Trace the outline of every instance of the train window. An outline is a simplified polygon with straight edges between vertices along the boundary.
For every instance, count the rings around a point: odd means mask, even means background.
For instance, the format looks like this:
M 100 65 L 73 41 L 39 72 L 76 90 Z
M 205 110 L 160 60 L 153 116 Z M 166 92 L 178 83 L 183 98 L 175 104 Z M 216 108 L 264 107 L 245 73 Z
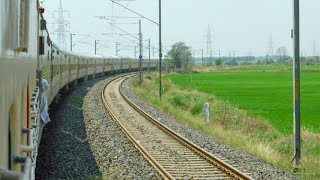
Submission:
M 45 51 L 44 46 L 44 38 L 45 37 L 41 36 L 39 38 L 39 55 L 44 55 L 44 49 Z
M 46 28 L 46 24 L 47 24 L 46 20 L 42 19 L 41 18 L 40 25 L 41 30 L 45 30 Z
M 49 36 L 47 36 L 47 43 L 50 48 L 51 45 L 51 40 Z
M 18 29 L 18 33 L 19 33 L 17 37 L 18 37 L 16 46 L 15 50 L 18 51 L 26 52 L 28 51 L 29 41 L 29 26 L 30 22 L 29 18 L 30 14 L 30 0 L 20 0 L 20 9 L 18 17 L 19 18 L 18 23 L 19 21 Z

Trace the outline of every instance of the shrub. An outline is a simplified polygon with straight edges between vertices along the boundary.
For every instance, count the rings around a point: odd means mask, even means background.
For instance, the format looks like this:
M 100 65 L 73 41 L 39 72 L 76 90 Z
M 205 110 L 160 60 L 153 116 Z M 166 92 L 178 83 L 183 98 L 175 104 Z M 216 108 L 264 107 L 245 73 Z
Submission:
M 189 101 L 187 97 L 186 96 L 176 95 L 177 96 L 172 96 L 174 97 L 170 99 L 170 102 L 175 106 L 179 107 L 183 109 L 186 109 L 190 107 L 190 104 L 187 102 Z
M 191 108 L 191 112 L 193 115 L 197 115 L 201 113 L 203 109 L 203 104 L 199 103 L 197 103 Z

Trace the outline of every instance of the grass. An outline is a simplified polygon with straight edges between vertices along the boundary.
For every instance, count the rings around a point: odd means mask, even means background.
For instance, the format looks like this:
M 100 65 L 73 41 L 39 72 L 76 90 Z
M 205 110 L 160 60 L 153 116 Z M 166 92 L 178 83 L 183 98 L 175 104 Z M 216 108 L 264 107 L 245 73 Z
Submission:
M 280 131 L 287 134 L 292 132 L 293 126 L 292 120 L 293 118 L 293 101 L 292 74 L 288 72 L 221 72 L 217 73 L 212 73 L 194 74 L 192 86 L 190 82 L 190 75 L 182 74 L 174 74 L 167 77 L 175 84 L 183 88 L 193 87 L 198 91 L 213 95 L 222 100 L 228 102 L 249 113 L 250 115 L 268 120 Z M 320 132 L 320 112 L 319 114 L 320 104 L 320 82 L 318 79 L 320 76 L 320 72 L 303 72 L 301 76 L 301 125 L 311 131 Z
M 72 96 L 71 97 L 71 101 L 73 105 L 75 105 L 80 108 L 82 107 L 84 101 L 84 97 L 76 95 Z
M 227 100 L 214 95 L 213 93 L 204 93 L 188 85 L 183 87 L 177 86 L 168 78 L 164 76 L 163 85 L 163 92 L 162 101 L 160 102 L 158 96 L 158 85 L 159 81 L 156 74 L 146 78 L 140 86 L 137 82 L 134 86 L 134 91 L 147 101 L 166 112 L 173 117 L 179 122 L 189 127 L 201 132 L 218 141 L 237 149 L 241 149 L 257 156 L 287 171 L 292 172 L 293 144 L 292 134 L 287 133 L 280 128 L 277 128 L 272 122 L 267 120 L 261 116 L 256 115 L 252 112 L 246 109 L 242 109 L 234 104 L 228 98 Z M 320 179 L 320 134 L 310 130 L 307 128 L 303 128 L 302 133 L 302 160 L 301 169 L 298 175 L 304 179 Z M 210 112 L 211 116 L 211 120 L 208 124 L 204 124 L 202 111 L 203 103 L 209 102 L 211 107 Z M 174 75 L 171 77 L 177 77 L 185 75 Z M 196 80 L 194 75 L 193 82 L 197 82 L 197 77 Z M 182 84 L 183 79 L 178 82 Z
M 244 72 L 250 72 L 248 71 L 260 72 L 264 71 L 265 72 L 272 72 L 287 71 L 292 71 L 292 65 L 248 65 L 246 66 L 228 66 L 203 68 L 201 67 L 195 69 L 196 71 L 203 72 Z M 301 65 L 301 70 L 304 72 L 312 72 L 316 71 L 319 72 L 320 70 L 320 65 L 310 65 L 304 66 L 306 65 Z

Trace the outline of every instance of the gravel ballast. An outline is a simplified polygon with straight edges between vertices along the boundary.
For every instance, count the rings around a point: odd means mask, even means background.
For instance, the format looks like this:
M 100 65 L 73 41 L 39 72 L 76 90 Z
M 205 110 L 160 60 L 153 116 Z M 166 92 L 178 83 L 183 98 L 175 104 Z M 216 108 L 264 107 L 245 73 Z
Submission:
M 220 144 L 213 140 L 200 133 L 181 124 L 158 109 L 153 107 L 148 103 L 144 101 L 132 92 L 131 88 L 133 80 L 133 78 L 131 78 L 124 82 L 123 93 L 130 99 L 143 110 L 155 118 L 159 121 L 178 133 L 184 137 L 188 139 L 197 145 L 203 148 L 210 153 L 219 155 L 231 161 L 231 164 L 237 164 L 238 168 L 246 172 L 250 173 L 250 176 L 255 179 L 297 179 L 297 178 L 286 172 L 252 155 L 242 151 L 232 149 L 225 145 Z
M 42 180 L 47 179 L 87 179 L 93 176 L 100 176 L 100 173 L 88 141 L 85 129 L 85 124 L 83 120 L 83 112 L 82 108 L 83 98 L 87 93 L 87 89 L 94 85 L 99 79 L 92 79 L 76 86 L 75 90 L 68 95 L 62 97 L 59 103 L 50 108 L 50 114 L 51 122 L 44 126 L 41 141 L 39 148 L 39 153 L 37 158 L 36 179 Z
M 63 99 L 63 101 L 56 106 L 54 111 L 50 116 L 53 121 L 46 125 L 44 129 L 37 161 L 36 179 L 85 179 L 102 176 L 108 179 L 162 179 L 157 172 L 144 158 L 125 135 L 118 126 L 108 115 L 102 103 L 101 96 L 101 92 L 104 86 L 111 78 L 96 79 L 90 80 L 78 86 L 75 91 Z
M 93 86 L 90 90 L 85 98 L 83 107 L 84 111 L 84 115 L 89 143 L 92 149 L 98 165 L 100 172 L 109 179 L 162 179 L 157 172 L 144 158 L 129 139 L 125 135 L 119 127 L 109 116 L 102 103 L 101 92 L 108 80 L 98 82 L 95 86 Z
M 43 132 L 37 163 L 36 176 L 37 179 L 86 179 L 96 176 L 103 176 L 109 179 L 163 179 L 151 165 L 150 165 L 124 134 L 117 124 L 110 118 L 102 103 L 101 92 L 105 85 L 111 78 L 100 78 L 87 81 L 80 85 L 57 105 L 55 110 L 50 115 L 52 122 L 46 125 Z M 202 134 L 179 123 L 161 111 L 151 106 L 131 92 L 132 78 L 124 82 L 123 91 L 131 100 L 148 113 L 162 123 L 212 154 L 218 154 L 223 157 L 238 165 L 240 169 L 250 173 L 254 179 L 295 179 L 295 177 L 245 152 L 232 149 L 225 145 L 218 143 Z

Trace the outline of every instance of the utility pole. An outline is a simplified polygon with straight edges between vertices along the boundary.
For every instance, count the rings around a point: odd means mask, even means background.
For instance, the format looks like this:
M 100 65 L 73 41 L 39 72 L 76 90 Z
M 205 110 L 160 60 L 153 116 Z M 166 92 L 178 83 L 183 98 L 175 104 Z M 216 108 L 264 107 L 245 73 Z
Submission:
M 110 0 L 114 3 L 131 12 L 137 15 L 142 18 L 146 19 L 151 22 L 159 26 L 159 70 L 160 82 L 159 93 L 160 99 L 161 101 L 162 93 L 162 78 L 161 74 L 162 70 L 162 63 L 161 65 L 162 59 L 162 50 L 161 33 L 161 0 L 159 0 L 159 23 L 156 22 L 136 12 L 130 9 L 125 6 L 120 4 L 117 2 L 113 0 Z M 141 46 L 140 48 L 142 48 Z
M 153 57 L 155 57 L 155 47 L 153 47 Z
M 136 59 L 136 55 L 137 51 L 136 48 L 139 46 L 134 46 L 134 55 Z
M 72 36 L 76 34 L 70 34 L 70 50 L 72 53 L 73 44 L 72 40 L 73 42 Z
M 162 99 L 162 48 L 161 33 L 161 0 L 159 0 L 159 80 L 160 78 L 159 85 L 159 92 L 160 102 Z
M 142 62 L 142 58 L 143 54 L 142 53 L 143 49 L 141 48 L 143 48 L 142 41 L 141 24 L 141 20 L 139 20 L 139 60 L 140 72 L 139 79 L 141 84 L 142 82 L 142 77 L 143 79 L 142 75 L 143 77 L 142 71 L 143 67 Z
M 204 66 L 204 58 L 203 55 L 204 57 L 203 50 L 202 48 L 202 66 Z
M 118 46 L 121 44 L 117 43 L 116 44 L 116 56 L 118 56 L 118 52 L 120 51 Z
M 295 165 L 297 166 L 300 164 L 301 154 L 301 144 L 300 123 L 300 13 L 299 0 L 293 0 L 294 8 L 293 6 L 294 22 L 294 27 L 292 31 L 292 36 L 294 40 L 294 48 L 293 46 L 294 52 L 293 66 L 294 72 L 293 70 L 294 83 L 293 81 L 294 86 L 293 90 L 294 94 L 293 93 L 294 101 L 293 99 L 294 107 L 294 161 Z
M 195 55 L 195 50 L 193 50 L 192 53 L 192 62 L 193 60 L 192 64 L 194 67 L 195 63 L 195 57 L 194 53 Z
M 95 56 L 97 53 L 97 40 L 95 40 Z
M 151 51 L 150 46 L 150 37 L 148 40 L 148 45 L 149 57 L 148 68 L 148 72 L 150 75 L 150 60 L 151 62 L 150 54 L 151 56 L 150 51 Z

